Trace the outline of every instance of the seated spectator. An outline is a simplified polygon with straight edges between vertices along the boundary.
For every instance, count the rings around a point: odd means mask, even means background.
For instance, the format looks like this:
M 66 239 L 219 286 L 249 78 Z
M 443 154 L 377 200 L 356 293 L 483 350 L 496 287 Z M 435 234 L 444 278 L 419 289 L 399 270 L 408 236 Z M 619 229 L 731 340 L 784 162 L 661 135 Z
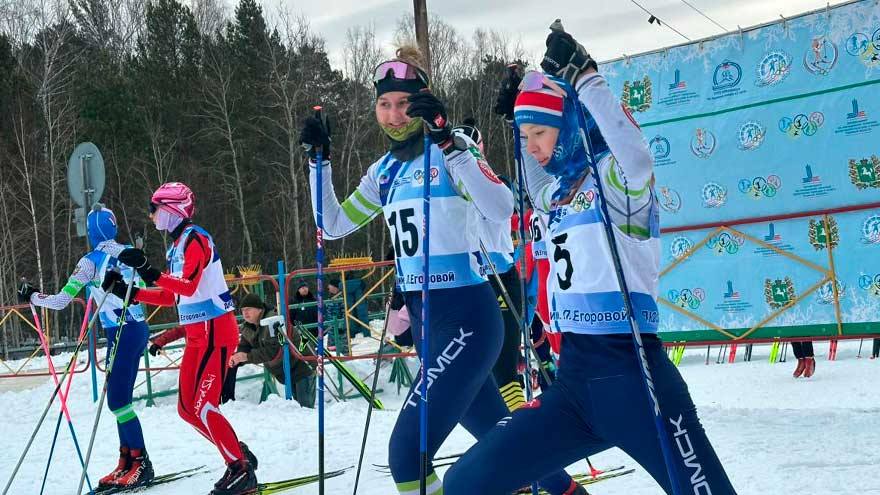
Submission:
M 257 294 L 250 293 L 244 296 L 239 304 L 244 321 L 240 326 L 241 339 L 236 353 L 229 358 L 229 368 L 237 367 L 245 363 L 262 364 L 279 382 L 284 383 L 284 373 L 281 336 L 272 334 L 269 327 L 260 326 L 260 320 L 275 314 L 272 310 Z M 291 378 L 295 398 L 301 406 L 313 408 L 315 401 L 315 372 L 310 364 L 297 358 L 291 348 L 290 353 Z M 314 355 L 303 343 L 300 334 L 295 326 L 289 324 L 287 332 L 291 345 L 295 346 L 301 355 L 306 356 Z
M 313 325 L 317 323 L 317 307 L 314 305 L 306 307 L 295 307 L 291 309 L 291 320 L 298 321 L 304 325 Z M 296 305 L 315 303 L 316 299 L 309 286 L 305 280 L 301 280 L 296 291 L 294 292 L 291 304 Z M 309 330 L 313 335 L 317 336 L 317 329 L 310 326 Z
M 324 301 L 324 311 L 325 333 L 328 337 L 328 347 L 336 351 L 337 355 L 348 354 L 348 342 L 345 331 L 345 310 L 342 290 L 340 290 L 341 284 L 339 279 L 332 279 L 327 282 L 327 295 Z M 337 335 L 339 342 L 336 342 Z

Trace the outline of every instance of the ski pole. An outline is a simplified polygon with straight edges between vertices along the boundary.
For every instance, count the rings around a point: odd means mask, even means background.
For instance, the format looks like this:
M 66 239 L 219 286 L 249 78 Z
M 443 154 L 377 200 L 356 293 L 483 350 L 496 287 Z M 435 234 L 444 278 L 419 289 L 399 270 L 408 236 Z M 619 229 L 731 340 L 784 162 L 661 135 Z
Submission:
M 597 191 L 600 198 L 599 205 L 601 209 L 603 226 L 624 303 L 626 309 L 633 342 L 633 348 L 637 358 L 641 364 L 640 369 L 655 425 L 659 438 L 660 446 L 672 490 L 672 495 L 680 495 L 681 491 L 677 482 L 677 477 L 674 469 L 671 445 L 663 423 L 663 419 L 659 404 L 659 400 L 654 385 L 655 381 L 645 353 L 639 326 L 635 316 L 635 312 L 610 220 L 604 190 L 592 144 L 587 132 L 586 118 L 584 114 L 584 108 L 577 95 L 569 95 L 575 103 L 580 130 L 581 137 L 585 145 L 589 159 L 588 166 L 593 169 Z
M 525 237 L 524 204 L 524 188 L 525 178 L 519 130 L 514 121 L 513 127 L 514 141 L 514 154 L 517 167 L 518 197 L 518 203 L 520 214 L 519 228 L 518 230 L 522 252 L 520 259 L 522 273 L 525 273 L 525 267 L 524 244 Z M 525 346 L 530 340 L 528 333 L 528 329 L 522 321 L 521 328 Z M 532 401 L 532 396 L 530 386 L 526 385 L 525 389 L 527 402 Z M 526 368 L 527 378 L 525 383 L 528 384 L 528 378 L 531 374 L 529 359 L 526 359 Z M 537 482 L 531 484 L 532 495 L 539 495 Z M 525 297 L 521 297 L 521 314 L 525 316 Z M 522 294 L 525 294 L 524 278 L 520 280 Z M 517 66 L 508 67 L 510 73 L 515 73 Z
M 47 462 L 41 489 L 40 494 L 43 493 L 55 446 L 62 416 L 66 418 L 78 458 L 82 466 L 84 466 L 84 462 L 76 433 L 74 429 L 67 405 L 67 394 L 59 392 L 61 406 L 57 423 Z M 61 386 L 58 376 L 51 358 L 50 350 L 47 337 L 43 332 L 41 322 L 34 305 L 29 302 L 29 306 L 34 320 L 35 328 L 47 358 L 49 372 L 56 386 Z M 92 490 L 90 481 L 87 476 L 88 488 Z
M 504 303 L 509 307 L 514 318 L 521 327 L 525 325 L 524 318 L 519 314 L 513 311 L 513 303 L 512 298 L 503 283 L 494 264 L 490 262 L 489 266 L 497 285 L 499 286 Z M 542 365 L 543 363 L 533 345 L 528 345 L 524 342 L 523 344 L 526 350 L 526 356 L 530 355 L 538 362 L 541 374 L 549 384 L 553 381 L 546 370 Z M 481 240 L 480 245 L 481 251 L 484 257 L 489 261 L 489 254 Z M 531 337 L 527 340 L 531 344 Z
M 384 345 L 384 341 L 386 336 L 391 304 L 389 299 L 385 314 L 385 318 L 379 342 L 379 348 L 376 359 L 376 365 L 371 388 L 371 398 L 375 397 Z M 358 487 L 369 429 L 374 400 L 370 399 L 369 403 L 367 415 L 365 423 L 362 441 L 356 472 L 356 477 L 354 482 L 353 495 L 356 495 Z
M 54 431 L 49 453 L 41 485 L 40 494 L 41 495 L 44 493 L 45 486 L 47 479 L 49 470 L 55 447 L 57 442 L 57 438 L 60 428 L 61 421 L 62 417 L 62 413 L 59 412 L 58 419 L 56 423 L 56 427 Z M 81 464 L 82 464 L 82 460 L 80 455 Z
M 860 339 L 858 352 L 857 357 L 859 360 L 861 357 L 861 356 L 863 341 L 865 339 Z
M 323 216 L 323 151 L 322 146 L 316 146 L 316 186 L 317 190 L 316 209 L 316 268 L 318 340 L 317 344 L 318 402 L 318 452 L 319 474 L 319 495 L 325 495 L 324 471 L 324 359 L 325 354 L 324 345 L 324 301 L 323 278 L 324 245 L 323 236 L 324 227 Z M 322 106 L 314 106 L 315 116 L 321 123 L 323 129 L 328 130 L 323 119 Z
M 423 196 L 423 245 L 422 249 L 423 263 L 422 304 L 421 313 L 422 327 L 420 351 L 421 362 L 420 379 L 420 437 L 419 441 L 420 463 L 420 495 L 426 495 L 427 487 L 428 465 L 429 461 L 427 452 L 428 424 L 428 404 L 427 367 L 429 362 L 430 300 L 429 296 L 430 264 L 430 205 L 431 193 L 430 189 L 431 181 L 431 151 L 432 142 L 427 127 L 424 132 L 423 175 L 424 179 Z
M 6 495 L 18 472 L 44 421 L 46 416 L 61 388 L 61 385 L 72 371 L 74 369 L 77 357 L 90 332 L 98 318 L 101 309 L 106 299 L 106 293 L 100 301 L 90 322 L 85 326 L 91 304 L 91 300 L 87 303 L 86 312 L 84 319 L 84 324 L 81 328 L 77 345 L 59 384 L 55 388 L 30 437 L 18 460 L 1 495 Z M 68 381 L 68 390 L 69 392 L 70 381 Z
M 82 491 L 83 483 L 87 475 L 87 470 L 89 463 L 99 422 L 103 409 L 103 405 L 107 392 L 109 380 L 115 360 L 121 334 L 124 329 L 129 304 L 132 290 L 136 277 L 133 272 L 127 285 L 126 292 L 118 322 L 113 349 L 110 355 L 105 374 L 105 380 L 99 402 L 82 472 L 77 490 L 75 495 L 79 495 Z

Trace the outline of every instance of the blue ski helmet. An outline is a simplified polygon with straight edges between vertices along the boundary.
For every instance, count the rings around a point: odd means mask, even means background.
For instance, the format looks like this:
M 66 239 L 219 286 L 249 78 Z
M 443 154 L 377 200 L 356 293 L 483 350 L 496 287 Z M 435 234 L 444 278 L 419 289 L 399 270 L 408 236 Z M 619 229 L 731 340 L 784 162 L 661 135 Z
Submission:
M 109 240 L 115 239 L 117 232 L 117 222 L 114 213 L 110 210 L 100 205 L 96 205 L 87 217 L 87 231 L 90 243 L 93 248 L 102 242 Z

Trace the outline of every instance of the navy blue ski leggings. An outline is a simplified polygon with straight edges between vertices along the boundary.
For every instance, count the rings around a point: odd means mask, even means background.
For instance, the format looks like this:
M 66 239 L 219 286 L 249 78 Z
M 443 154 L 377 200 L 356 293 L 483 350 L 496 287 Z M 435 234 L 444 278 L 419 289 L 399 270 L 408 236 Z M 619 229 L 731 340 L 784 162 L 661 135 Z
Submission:
M 141 425 L 132 407 L 133 389 L 137 375 L 140 361 L 147 343 L 149 334 L 148 326 L 142 322 L 129 322 L 122 327 L 117 350 L 107 386 L 107 404 L 109 409 L 116 417 L 120 446 L 125 446 L 131 449 L 144 449 L 144 440 Z M 106 329 L 108 346 L 107 355 L 108 362 L 114 348 L 117 328 Z
M 444 495 L 506 495 L 535 478 L 612 447 L 619 447 L 641 465 L 668 494 L 672 492 L 644 384 L 629 335 L 590 336 L 564 333 L 558 374 L 550 389 L 529 406 L 517 410 L 510 421 L 498 426 L 465 454 L 444 477 Z M 646 354 L 652 371 L 666 432 L 670 439 L 675 477 L 681 495 L 736 495 L 733 488 L 701 425 L 685 382 L 665 354 L 658 338 L 653 335 L 643 335 Z M 531 445 L 552 446 L 543 449 L 540 457 L 509 455 Z
M 496 297 L 488 282 L 479 285 L 450 289 L 431 290 L 428 372 L 428 459 L 432 459 L 455 425 L 460 424 L 479 440 L 509 413 L 492 375 L 492 368 L 498 357 L 503 339 L 503 323 Z M 400 413 L 389 441 L 389 465 L 399 493 L 418 493 L 420 472 L 419 437 L 419 380 L 416 380 Z M 421 294 L 417 292 L 404 293 L 417 351 L 421 352 Z M 554 494 L 564 493 L 570 483 L 570 477 L 560 471 L 542 481 L 541 485 Z M 441 494 L 442 485 L 430 464 L 427 475 L 428 495 Z M 566 485 L 560 491 L 559 484 Z

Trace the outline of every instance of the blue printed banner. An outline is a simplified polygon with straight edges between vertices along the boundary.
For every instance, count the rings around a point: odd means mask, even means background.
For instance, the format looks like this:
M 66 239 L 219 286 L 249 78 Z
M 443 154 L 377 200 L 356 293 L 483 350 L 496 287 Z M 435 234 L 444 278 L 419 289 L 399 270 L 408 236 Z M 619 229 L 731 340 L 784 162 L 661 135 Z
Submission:
M 722 329 L 721 335 L 792 335 L 837 332 L 838 312 L 843 333 L 880 332 L 880 299 L 880 217 L 874 205 L 880 202 L 880 10 L 874 0 L 864 0 L 708 40 L 605 63 L 599 68 L 641 126 L 655 160 L 656 188 L 662 209 L 662 228 L 676 232 L 663 234 L 664 266 L 681 260 L 661 278 L 661 332 Z M 756 220 L 729 230 L 716 231 L 715 226 L 746 219 Z M 825 240 L 826 221 L 834 237 L 830 258 Z M 759 219 L 783 215 L 793 219 L 769 222 Z M 808 212 L 837 211 L 828 219 Z M 776 333 L 758 332 L 755 326 L 776 328 Z M 836 273 L 837 291 L 829 280 Z

